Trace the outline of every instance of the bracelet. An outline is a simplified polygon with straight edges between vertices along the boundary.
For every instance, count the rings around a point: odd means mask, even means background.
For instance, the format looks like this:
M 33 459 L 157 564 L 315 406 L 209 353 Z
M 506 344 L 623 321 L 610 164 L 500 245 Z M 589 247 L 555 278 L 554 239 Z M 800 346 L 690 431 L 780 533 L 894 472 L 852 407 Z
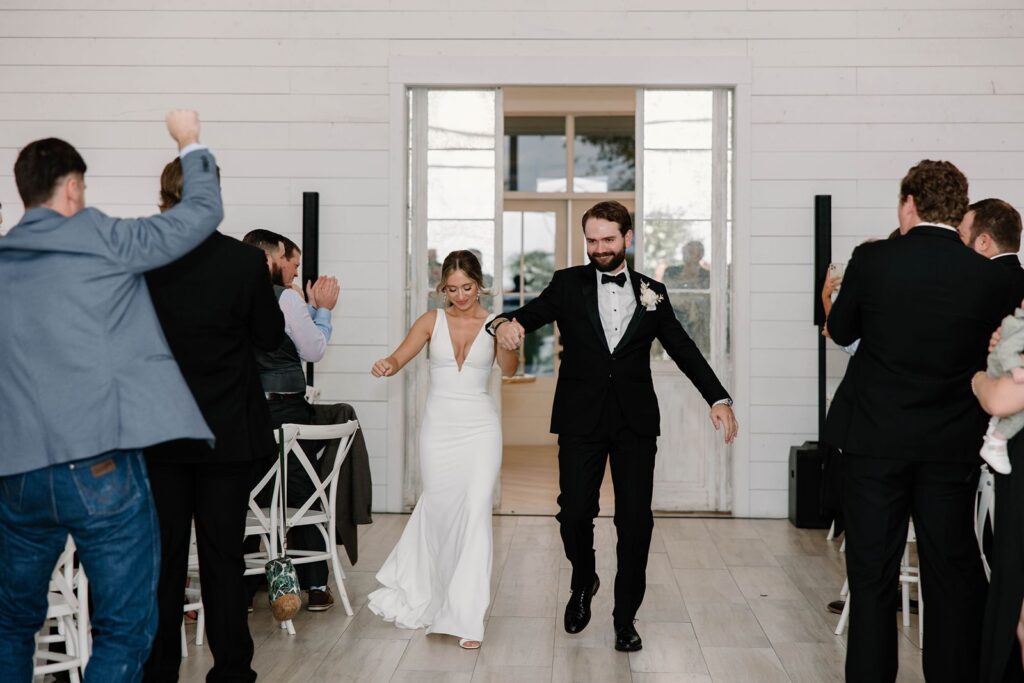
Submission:
M 495 336 L 498 328 L 503 324 L 509 322 L 509 320 L 505 318 L 498 318 L 496 324 L 493 320 L 492 323 L 486 326 L 486 331 L 493 337 Z

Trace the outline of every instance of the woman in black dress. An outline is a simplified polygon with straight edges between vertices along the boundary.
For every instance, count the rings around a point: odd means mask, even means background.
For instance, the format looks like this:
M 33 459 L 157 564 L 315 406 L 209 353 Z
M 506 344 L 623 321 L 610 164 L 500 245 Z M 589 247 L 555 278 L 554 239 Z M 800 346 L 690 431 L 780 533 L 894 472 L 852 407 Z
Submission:
M 995 474 L 995 528 L 991 561 L 992 573 L 983 627 L 980 681 L 989 683 L 1024 682 L 1021 644 L 1024 640 L 1024 499 L 1024 431 L 1009 442 L 1009 453 L 1013 471 L 1007 475 Z M 983 409 L 992 416 L 1006 416 L 1024 410 L 1024 384 L 1017 384 L 1009 377 L 994 379 L 979 371 L 972 380 L 972 386 Z

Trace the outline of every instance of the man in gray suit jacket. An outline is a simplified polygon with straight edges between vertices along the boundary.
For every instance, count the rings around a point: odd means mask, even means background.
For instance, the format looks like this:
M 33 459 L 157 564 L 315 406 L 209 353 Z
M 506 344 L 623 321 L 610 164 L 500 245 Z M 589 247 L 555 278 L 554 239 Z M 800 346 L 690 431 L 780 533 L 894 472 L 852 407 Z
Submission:
M 213 154 L 198 143 L 199 121 L 194 111 L 173 111 L 166 123 L 181 152 L 185 193 L 179 205 L 162 214 L 142 219 L 114 219 L 84 205 L 86 163 L 70 144 L 53 138 L 33 142 L 20 152 L 14 167 L 16 182 L 27 212 L 0 243 L 0 498 L 0 681 L 30 681 L 35 634 L 45 621 L 49 576 L 70 534 L 90 583 L 95 638 L 86 681 L 138 681 L 156 626 L 155 592 L 159 565 L 158 530 L 141 448 L 175 438 L 213 439 L 170 351 L 148 295 L 143 274 L 187 254 L 216 230 L 223 213 Z

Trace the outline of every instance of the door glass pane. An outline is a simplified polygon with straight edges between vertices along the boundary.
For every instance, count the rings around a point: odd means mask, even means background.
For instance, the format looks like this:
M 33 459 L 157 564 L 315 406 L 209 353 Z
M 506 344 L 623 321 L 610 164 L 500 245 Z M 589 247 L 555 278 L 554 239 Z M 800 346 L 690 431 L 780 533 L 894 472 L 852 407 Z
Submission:
M 443 219 L 493 219 L 495 208 L 495 155 L 493 150 L 430 150 L 428 154 L 428 218 L 432 220 Z
M 711 221 L 684 221 L 665 219 L 645 220 L 645 236 L 644 247 L 646 268 L 658 280 L 662 282 L 670 289 L 699 289 L 706 290 L 710 288 L 711 249 Z
M 712 248 L 713 161 L 712 146 L 713 91 L 652 91 L 644 91 L 644 178 L 643 199 L 645 211 L 643 227 L 645 265 L 652 274 L 666 285 L 676 317 L 703 353 L 710 358 L 712 331 L 711 286 L 715 260 Z M 655 344 L 654 358 L 668 358 L 660 346 Z
M 515 310 L 534 298 L 549 284 L 555 268 L 556 214 L 550 211 L 507 211 L 503 213 L 504 281 L 503 311 Z M 538 375 L 554 375 L 555 338 L 553 325 L 547 325 L 526 335 L 521 349 L 519 373 Z
M 643 193 L 645 218 L 710 219 L 712 198 L 712 155 L 710 150 L 645 150 L 645 168 Z
M 563 192 L 567 190 L 565 117 L 506 117 L 504 123 L 504 190 L 509 191 L 534 192 Z
M 644 95 L 644 140 L 645 150 L 658 149 L 712 149 L 712 115 L 713 93 L 709 91 L 646 91 Z
M 428 149 L 495 149 L 495 93 L 490 91 L 431 90 L 428 94 Z
M 635 116 L 607 116 L 603 117 L 577 117 L 575 121 L 573 190 L 579 192 L 601 192 L 632 191 L 635 187 Z

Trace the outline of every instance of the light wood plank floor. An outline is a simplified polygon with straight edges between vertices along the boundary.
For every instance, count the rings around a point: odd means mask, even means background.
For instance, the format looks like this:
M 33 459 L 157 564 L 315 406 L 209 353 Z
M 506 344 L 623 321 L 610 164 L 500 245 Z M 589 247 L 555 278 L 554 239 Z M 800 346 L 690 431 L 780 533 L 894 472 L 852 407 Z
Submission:
M 825 605 L 836 598 L 845 573 L 838 544 L 825 541 L 825 531 L 795 529 L 785 520 L 657 518 L 649 563 L 647 596 L 636 626 L 644 639 L 644 650 L 629 655 L 614 651 L 611 618 L 615 533 L 610 518 L 596 520 L 597 566 L 605 585 L 593 602 L 594 618 L 584 633 L 570 637 L 561 627 L 561 614 L 568 594 L 569 572 L 553 517 L 494 517 L 495 556 L 491 605 L 483 648 L 478 653 L 460 650 L 454 638 L 401 630 L 381 621 L 365 607 L 367 594 L 376 587 L 374 575 L 401 533 L 408 516 L 380 514 L 372 526 L 361 527 L 359 566 L 346 569 L 348 590 L 357 614 L 347 618 L 340 605 L 325 613 L 302 612 L 296 622 L 297 636 L 291 637 L 274 622 L 261 592 L 250 622 L 256 646 L 254 666 L 262 681 L 289 683 L 316 681 L 404 682 L 553 681 L 663 683 L 788 681 L 814 683 L 842 681 L 845 638 L 832 635 L 838 617 L 827 612 Z M 901 638 L 899 682 L 923 681 L 915 617 Z M 200 683 L 212 663 L 208 647 L 195 647 L 190 626 L 190 657 L 182 661 L 182 681 Z
M 504 514 L 537 515 L 555 515 L 559 509 L 556 501 L 559 493 L 558 474 L 557 446 L 504 446 L 501 474 L 501 491 L 500 512 Z M 606 465 L 605 474 L 600 492 L 600 516 L 609 517 L 614 514 L 614 497 L 610 466 Z

